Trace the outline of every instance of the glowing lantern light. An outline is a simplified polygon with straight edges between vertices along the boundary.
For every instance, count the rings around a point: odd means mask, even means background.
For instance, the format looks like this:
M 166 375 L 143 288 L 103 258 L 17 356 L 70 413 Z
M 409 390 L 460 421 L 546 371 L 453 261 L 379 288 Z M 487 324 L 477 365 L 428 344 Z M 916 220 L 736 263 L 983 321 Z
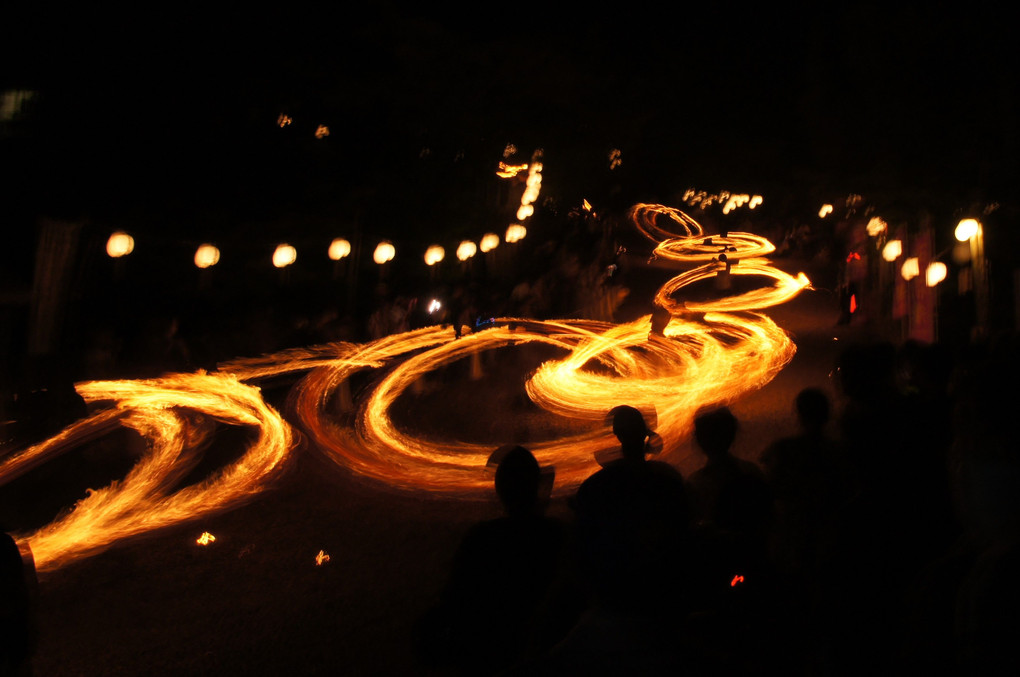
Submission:
M 117 258 L 128 255 L 133 251 L 134 245 L 134 241 L 132 237 L 126 233 L 119 231 L 112 234 L 108 240 L 106 249 L 109 256 L 113 258 Z
M 867 235 L 874 237 L 886 231 L 887 227 L 887 223 L 879 217 L 872 217 L 866 227 Z
M 374 252 L 373 257 L 374 262 L 380 265 L 392 260 L 395 255 L 395 248 L 393 244 L 387 241 L 382 241 L 377 246 Z
M 217 247 L 210 244 L 202 244 L 196 251 L 194 259 L 194 263 L 198 268 L 205 269 L 217 264 L 220 258 L 220 252 Z
M 902 242 L 899 240 L 891 240 L 887 242 L 882 251 L 882 258 L 888 262 L 893 262 L 902 255 Z
M 520 224 L 511 224 L 507 229 L 505 236 L 505 241 L 508 243 L 513 243 L 518 242 L 526 236 L 527 232 L 526 228 Z
M 278 268 L 283 268 L 293 264 L 296 260 L 296 249 L 292 246 L 288 244 L 279 244 L 274 252 L 272 260 L 274 266 Z
M 445 252 L 444 248 L 438 245 L 431 245 L 426 251 L 424 257 L 425 263 L 430 266 L 434 265 L 442 261 L 445 257 Z
M 760 195 L 754 195 L 750 200 L 749 205 L 749 209 L 754 209 L 763 203 L 763 197 Z
M 824 218 L 828 215 L 832 213 L 834 207 L 830 204 L 824 204 L 821 208 L 818 214 L 820 218 Z
M 351 250 L 351 246 L 350 242 L 342 238 L 337 238 L 331 241 L 328 251 L 328 255 L 331 260 L 338 261 L 350 254 Z
M 526 204 L 519 207 L 516 216 L 518 220 L 522 221 L 532 216 L 534 212 L 534 207 L 530 204 Z
M 208 532 L 204 532 L 196 541 L 197 544 L 205 546 L 215 541 L 217 539 L 212 534 Z
M 926 286 L 930 287 L 934 287 L 944 280 L 947 274 L 947 268 L 945 264 L 940 261 L 934 261 L 926 268 Z
M 458 247 L 456 253 L 458 260 L 465 261 L 475 255 L 477 251 L 477 247 L 472 241 L 462 241 Z
M 316 566 L 320 566 L 326 562 L 330 561 L 330 557 L 324 550 L 320 550 L 315 559 Z
M 917 257 L 912 257 L 905 260 L 905 261 L 901 268 L 901 276 L 906 280 L 911 280 L 919 275 L 919 262 Z
M 481 240 L 479 247 L 482 252 L 486 253 L 498 247 L 500 240 L 499 236 L 494 233 L 486 233 Z
M 965 242 L 969 240 L 979 232 L 981 225 L 976 219 L 968 218 L 960 221 L 955 230 L 955 236 L 958 241 Z

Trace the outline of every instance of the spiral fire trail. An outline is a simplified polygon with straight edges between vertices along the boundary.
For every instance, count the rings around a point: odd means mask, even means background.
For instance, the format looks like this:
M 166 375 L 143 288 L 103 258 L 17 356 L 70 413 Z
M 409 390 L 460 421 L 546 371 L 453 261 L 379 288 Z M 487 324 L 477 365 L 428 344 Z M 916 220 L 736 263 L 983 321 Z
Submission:
M 610 409 L 622 403 L 655 413 L 658 433 L 663 439 L 663 460 L 679 462 L 680 442 L 690 434 L 698 407 L 731 401 L 771 380 L 792 358 L 796 349 L 789 336 L 768 317 L 755 311 L 788 301 L 810 285 L 805 275 L 789 276 L 760 257 L 774 249 L 767 240 L 744 232 L 706 237 L 700 224 L 683 212 L 659 205 L 636 205 L 629 213 L 636 227 L 656 243 L 655 255 L 698 266 L 674 277 L 659 290 L 654 301 L 671 316 L 662 329 L 654 331 L 650 315 L 622 325 L 577 319 L 550 321 L 502 317 L 488 329 L 456 338 L 452 327 L 431 327 L 385 337 L 368 343 L 337 343 L 222 363 L 218 373 L 171 374 L 152 380 L 85 382 L 76 387 L 86 402 L 110 404 L 52 438 L 0 461 L 0 485 L 60 454 L 123 425 L 138 431 L 149 443 L 148 451 L 123 480 L 88 494 L 66 515 L 34 533 L 18 536 L 30 545 L 40 571 L 51 570 L 106 549 L 119 540 L 234 507 L 262 492 L 284 468 L 295 446 L 293 429 L 248 382 L 307 371 L 290 393 L 289 408 L 317 452 L 353 473 L 400 489 L 469 497 L 490 493 L 492 478 L 485 470 L 490 453 L 507 439 L 475 444 L 453 439 L 433 439 L 396 425 L 390 413 L 398 399 L 418 380 L 443 367 L 489 350 L 534 343 L 553 347 L 564 355 L 544 362 L 526 381 L 527 396 L 552 416 L 592 423 L 590 431 L 530 445 L 537 459 L 556 470 L 555 493 L 569 493 L 598 467 L 595 456 L 617 445 L 602 421 Z M 201 483 L 174 490 L 195 463 L 216 422 L 257 428 L 259 435 L 240 458 Z M 685 288 L 723 272 L 771 279 L 773 285 L 707 301 L 685 302 L 676 298 Z M 340 424 L 330 405 L 356 372 L 380 370 L 372 389 L 355 403 L 353 426 Z M 658 225 L 664 219 L 680 234 Z

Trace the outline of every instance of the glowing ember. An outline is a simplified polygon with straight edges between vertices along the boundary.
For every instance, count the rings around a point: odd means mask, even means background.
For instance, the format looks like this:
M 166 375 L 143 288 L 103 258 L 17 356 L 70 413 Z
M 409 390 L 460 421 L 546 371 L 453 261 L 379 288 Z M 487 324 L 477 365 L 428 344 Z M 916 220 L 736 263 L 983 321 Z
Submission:
M 739 584 L 744 583 L 745 579 L 743 575 L 737 575 L 734 576 L 730 583 L 731 587 L 735 587 Z
M 315 136 L 318 140 L 329 136 L 330 132 L 329 128 L 325 125 L 318 125 L 318 126 L 315 132 Z
M 830 204 L 824 204 L 820 209 L 818 214 L 820 218 L 824 218 L 830 214 L 831 214 L 833 210 L 833 206 Z
M 196 541 L 196 543 L 203 546 L 208 545 L 216 540 L 215 536 L 208 532 L 203 532 L 200 537 Z
M 279 114 L 277 121 L 277 125 L 282 128 L 291 124 L 292 122 L 292 118 L 284 114 Z
M 330 557 L 324 550 L 320 550 L 316 556 L 315 559 L 316 566 L 320 566 L 325 563 L 330 561 Z

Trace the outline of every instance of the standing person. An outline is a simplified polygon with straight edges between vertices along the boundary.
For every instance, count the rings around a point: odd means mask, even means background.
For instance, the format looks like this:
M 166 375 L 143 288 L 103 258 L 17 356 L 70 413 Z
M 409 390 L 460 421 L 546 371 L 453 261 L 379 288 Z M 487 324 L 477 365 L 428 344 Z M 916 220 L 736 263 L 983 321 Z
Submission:
M 0 536 L 0 677 L 20 677 L 32 674 L 31 661 L 34 639 L 32 594 L 34 590 L 35 569 L 24 561 L 15 539 L 4 531 Z

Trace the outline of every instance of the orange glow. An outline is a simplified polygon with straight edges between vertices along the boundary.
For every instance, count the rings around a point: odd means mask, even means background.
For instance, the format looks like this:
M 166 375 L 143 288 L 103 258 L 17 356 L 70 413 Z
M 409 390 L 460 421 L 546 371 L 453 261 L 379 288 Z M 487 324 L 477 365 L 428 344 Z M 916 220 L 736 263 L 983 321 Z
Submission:
M 133 252 L 134 246 L 134 242 L 133 237 L 122 231 L 119 231 L 112 234 L 108 240 L 106 250 L 108 255 L 113 258 L 119 258 L 127 255 Z
M 210 244 L 203 244 L 196 250 L 194 262 L 197 267 L 203 269 L 208 268 L 218 263 L 220 256 L 220 251 L 214 246 Z
M 373 254 L 373 261 L 378 264 L 381 265 L 390 261 L 395 257 L 395 248 L 393 244 L 387 241 L 382 241 L 377 246 Z
M 296 250 L 293 246 L 286 244 L 281 244 L 275 249 L 272 260 L 273 265 L 278 268 L 283 268 L 293 264 L 296 260 L 297 255 Z
M 754 239 L 705 237 L 700 225 L 679 212 L 655 204 L 632 210 L 633 223 L 646 234 L 658 230 L 657 217 L 697 233 L 668 248 L 702 264 L 668 281 L 654 300 L 671 313 L 663 331 L 652 333 L 651 314 L 623 324 L 580 319 L 538 321 L 525 318 L 496 318 L 489 328 L 457 336 L 450 325 L 425 327 L 363 343 L 337 342 L 220 364 L 218 373 L 171 374 L 157 379 L 84 382 L 75 387 L 95 413 L 44 442 L 0 459 L 0 485 L 81 444 L 126 425 L 150 442 L 148 450 L 124 479 L 88 494 L 70 512 L 33 533 L 15 536 L 31 545 L 39 571 L 52 570 L 100 552 L 124 539 L 228 510 L 260 495 L 282 474 L 295 447 L 293 430 L 249 382 L 307 371 L 290 392 L 288 408 L 308 443 L 301 448 L 364 478 L 401 490 L 474 498 L 490 496 L 492 479 L 486 468 L 492 449 L 503 442 L 424 436 L 395 422 L 390 413 L 397 399 L 423 377 L 454 362 L 492 350 L 535 342 L 556 352 L 529 375 L 523 386 L 529 400 L 548 415 L 562 419 L 581 431 L 530 445 L 541 465 L 555 468 L 554 496 L 568 495 L 599 466 L 595 457 L 619 444 L 604 424 L 606 413 L 622 401 L 656 413 L 656 430 L 663 440 L 662 460 L 679 465 L 687 460 L 694 415 L 700 407 L 730 402 L 772 380 L 797 351 L 789 335 L 759 310 L 782 302 L 810 287 L 804 275 L 790 276 L 753 254 L 765 246 Z M 239 459 L 204 480 L 184 487 L 178 485 L 198 460 L 204 444 L 221 424 L 253 427 L 259 434 Z M 701 248 L 724 246 L 733 257 L 732 273 L 764 277 L 774 284 L 734 296 L 696 303 L 680 299 L 687 286 L 718 273 L 720 260 L 703 261 Z M 356 373 L 379 370 L 370 387 L 358 394 L 351 425 L 339 424 L 334 411 L 338 392 Z
M 432 266 L 442 261 L 445 257 L 445 250 L 442 246 L 436 245 L 432 245 L 425 251 L 424 260 L 427 265 Z
M 508 164 L 505 162 L 500 162 L 500 167 L 495 174 L 501 178 L 512 178 L 527 168 L 527 163 L 521 164 Z
M 216 540 L 215 536 L 208 532 L 203 532 L 200 536 L 196 541 L 196 543 L 203 546 L 208 545 Z
M 482 238 L 479 245 L 479 249 L 484 253 L 491 251 L 499 246 L 500 242 L 500 239 L 498 235 L 494 233 L 486 233 Z
M 926 286 L 933 287 L 944 281 L 947 275 L 947 266 L 940 261 L 933 261 L 926 269 Z
M 902 241 L 898 240 L 889 240 L 883 248 L 882 253 L 882 258 L 888 262 L 893 262 L 902 255 Z
M 852 294 L 850 299 L 849 306 L 849 310 L 851 314 L 855 313 L 858 307 L 857 301 L 856 294 Z
M 465 261 L 474 256 L 477 252 L 477 247 L 473 242 L 465 240 L 461 242 L 456 251 L 457 258 L 461 261 Z
M 833 206 L 830 204 L 824 204 L 821 208 L 818 214 L 820 218 L 824 218 L 830 214 L 831 214 L 833 210 Z
M 315 136 L 318 140 L 329 136 L 330 132 L 329 128 L 325 125 L 318 125 L 318 126 L 315 132 Z
M 277 121 L 277 125 L 282 128 L 291 124 L 292 122 L 292 118 L 284 114 L 279 114 Z
M 735 587 L 739 584 L 743 583 L 745 580 L 744 576 L 738 574 L 734 576 L 730 583 L 731 587 Z
M 609 154 L 609 166 L 610 170 L 614 170 L 622 164 L 622 152 L 618 149 L 612 149 Z
M 908 281 L 915 278 L 920 274 L 919 261 L 917 257 L 912 257 L 905 260 L 901 268 L 901 274 L 903 278 Z
M 331 260 L 338 261 L 350 254 L 351 250 L 351 245 L 348 240 L 341 238 L 337 238 L 331 241 L 328 251 L 328 255 Z
M 514 243 L 524 239 L 527 233 L 527 229 L 521 224 L 511 224 L 507 229 L 505 236 L 505 241 L 508 243 Z
M 324 550 L 320 550 L 316 556 L 315 559 L 316 566 L 321 566 L 325 563 L 330 561 L 330 557 Z
M 972 218 L 968 218 L 960 221 L 957 226 L 954 233 L 957 240 L 962 242 L 966 242 L 977 234 L 981 227 L 980 222 Z
M 878 217 L 872 217 L 866 227 L 866 231 L 869 236 L 875 237 L 884 232 L 886 232 L 888 227 L 885 221 Z

